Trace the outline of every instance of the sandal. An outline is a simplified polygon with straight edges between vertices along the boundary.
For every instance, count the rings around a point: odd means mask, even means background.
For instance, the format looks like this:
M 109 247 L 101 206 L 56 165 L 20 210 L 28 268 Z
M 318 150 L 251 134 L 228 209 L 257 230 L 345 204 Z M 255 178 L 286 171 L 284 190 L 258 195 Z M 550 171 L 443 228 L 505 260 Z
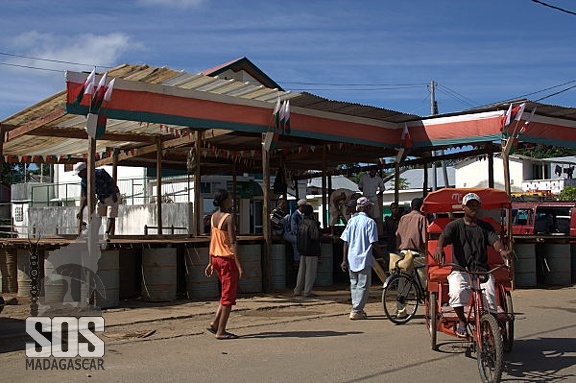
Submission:
M 232 333 L 230 333 L 226 332 L 226 333 L 220 336 L 216 336 L 216 339 L 219 340 L 225 340 L 238 339 L 239 337 L 239 336 Z
M 468 336 L 468 335 L 467 331 L 465 327 L 464 328 L 458 327 L 455 331 L 455 335 L 459 338 L 467 338 Z
M 214 326 L 210 326 L 205 329 L 213 334 L 216 334 L 217 332 L 217 328 L 212 327 Z

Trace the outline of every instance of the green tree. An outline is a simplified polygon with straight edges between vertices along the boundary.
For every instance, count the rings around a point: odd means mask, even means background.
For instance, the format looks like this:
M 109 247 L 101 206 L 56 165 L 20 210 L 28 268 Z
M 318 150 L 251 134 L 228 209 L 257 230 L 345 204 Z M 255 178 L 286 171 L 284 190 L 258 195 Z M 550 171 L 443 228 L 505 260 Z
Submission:
M 516 152 L 516 154 L 528 156 L 535 158 L 547 158 L 556 157 L 571 156 L 576 155 L 576 150 L 557 146 L 541 145 L 534 145 L 528 144 L 523 147 L 519 148 Z
M 567 186 L 561 191 L 558 198 L 563 201 L 576 201 L 576 186 Z
M 13 163 L 1 162 L 0 165 L 0 183 L 4 185 L 9 186 L 14 183 L 24 182 L 24 164 L 17 163 Z
M 406 178 L 399 177 L 399 190 L 405 190 L 409 188 L 409 186 Z

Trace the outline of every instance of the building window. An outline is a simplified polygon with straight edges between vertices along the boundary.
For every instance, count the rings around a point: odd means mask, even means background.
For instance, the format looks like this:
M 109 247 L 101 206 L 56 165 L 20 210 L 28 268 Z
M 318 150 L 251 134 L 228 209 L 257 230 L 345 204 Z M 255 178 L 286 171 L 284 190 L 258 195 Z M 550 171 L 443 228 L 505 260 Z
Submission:
M 22 222 L 23 220 L 23 207 L 21 206 L 16 206 L 15 209 L 14 214 L 14 218 L 16 222 Z

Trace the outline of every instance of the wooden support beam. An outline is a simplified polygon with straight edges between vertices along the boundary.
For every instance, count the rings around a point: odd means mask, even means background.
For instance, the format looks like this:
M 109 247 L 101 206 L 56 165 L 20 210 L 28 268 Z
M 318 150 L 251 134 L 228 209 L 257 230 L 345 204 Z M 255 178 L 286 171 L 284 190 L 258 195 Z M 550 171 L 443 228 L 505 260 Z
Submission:
M 270 292 L 272 289 L 270 257 L 272 249 L 271 226 L 269 215 L 271 212 L 271 206 L 269 206 L 270 200 L 270 174 L 269 151 L 265 149 L 265 137 L 266 133 L 262 133 L 262 158 L 263 180 L 263 204 L 262 211 L 263 233 L 265 241 L 263 251 L 263 257 L 262 267 L 264 271 L 265 278 L 263 283 L 265 292 Z
M 162 201 L 162 148 L 162 142 L 159 136 L 156 145 L 156 151 L 157 163 L 156 161 L 157 183 L 156 181 L 157 189 L 156 197 L 157 203 L 157 220 L 158 234 L 162 236 Z
M 17 137 L 28 134 L 33 131 L 66 115 L 65 109 L 61 107 L 39 118 L 33 120 L 16 128 L 9 131 L 5 133 L 5 140 L 6 142 Z
M 375 258 L 372 254 L 371 256 L 372 258 L 373 265 L 372 267 L 375 272 L 383 284 L 386 280 L 387 276 L 386 277 L 386 273 L 380 264 Z
M 202 146 L 203 136 L 204 131 L 197 130 L 195 134 L 195 151 L 196 155 L 195 157 L 194 180 L 194 229 L 193 234 L 198 237 L 203 230 L 201 226 L 203 223 L 203 219 L 200 208 L 201 204 L 201 195 L 200 191 L 201 177 L 201 158 L 200 151 Z

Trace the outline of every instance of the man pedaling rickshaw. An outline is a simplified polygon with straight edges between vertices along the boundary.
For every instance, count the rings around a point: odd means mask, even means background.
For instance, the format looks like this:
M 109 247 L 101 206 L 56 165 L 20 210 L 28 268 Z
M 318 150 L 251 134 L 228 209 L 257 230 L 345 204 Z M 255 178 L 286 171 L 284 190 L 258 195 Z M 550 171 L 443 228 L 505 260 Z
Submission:
M 435 261 L 442 264 L 444 260 L 444 246 L 453 244 L 453 262 L 470 271 L 477 272 L 489 270 L 487 246 L 491 246 L 502 256 L 504 260 L 510 256 L 510 250 L 505 250 L 499 238 L 492 225 L 476 218 L 481 207 L 481 199 L 476 193 L 468 193 L 463 197 L 462 202 L 464 217 L 450 222 L 446 226 L 439 238 L 434 256 Z M 464 309 L 470 297 L 470 283 L 468 275 L 462 271 L 452 270 L 448 277 L 449 289 L 449 304 L 454 310 L 458 318 L 456 333 L 458 337 L 464 338 L 468 336 L 466 328 L 466 318 Z M 496 314 L 496 290 L 494 277 L 490 274 L 481 285 L 485 302 L 491 312 Z

